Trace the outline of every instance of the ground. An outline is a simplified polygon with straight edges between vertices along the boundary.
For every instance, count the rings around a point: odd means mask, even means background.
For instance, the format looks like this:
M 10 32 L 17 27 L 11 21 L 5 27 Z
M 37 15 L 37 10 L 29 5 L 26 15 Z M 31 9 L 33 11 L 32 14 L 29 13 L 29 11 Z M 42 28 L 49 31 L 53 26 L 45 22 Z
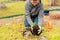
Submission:
M 24 23 L 24 16 L 18 16 L 16 17 L 3 19 L 0 19 L 0 40 L 38 40 L 38 38 L 36 37 L 28 39 L 30 38 L 24 38 L 22 35 L 24 28 L 25 28 Z M 20 14 L 20 13 L 24 14 L 24 13 L 23 9 L 24 11 L 24 6 L 21 6 L 24 5 L 24 4 L 25 3 L 23 2 L 15 2 L 14 3 L 10 3 L 6 4 L 7 8 L 5 9 L 0 10 L 0 17 L 7 16 L 7 15 Z M 39 36 L 41 37 L 42 36 L 46 36 L 48 40 L 60 40 L 60 26 L 56 26 L 55 24 L 58 24 L 56 23 L 54 24 L 53 24 L 51 29 L 47 29 L 45 25 L 42 27 L 43 31 L 43 33 Z M 49 19 L 48 15 L 45 19 L 46 21 L 46 18 L 49 22 L 48 18 Z M 55 20 L 52 21 L 53 23 L 57 21 Z M 22 5 L 19 3 L 23 3 Z M 21 8 L 20 9 L 20 7 L 21 7 Z

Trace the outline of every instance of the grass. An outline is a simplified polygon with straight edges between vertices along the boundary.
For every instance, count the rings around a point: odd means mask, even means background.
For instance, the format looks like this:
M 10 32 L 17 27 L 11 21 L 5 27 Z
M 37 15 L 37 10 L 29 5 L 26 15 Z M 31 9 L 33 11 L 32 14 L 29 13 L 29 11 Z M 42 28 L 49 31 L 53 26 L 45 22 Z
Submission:
M 0 32 L 1 36 L 0 34 L 0 40 L 29 40 L 29 38 L 23 38 L 22 34 L 21 29 L 24 29 L 25 28 L 23 23 L 19 23 L 15 24 L 7 25 L 4 26 L 0 26 Z M 50 40 L 60 40 L 60 28 L 59 30 L 60 27 L 53 27 L 53 29 L 49 30 L 47 30 L 44 26 L 43 28 L 44 30 L 42 34 L 41 35 L 41 36 L 45 36 Z M 39 40 L 37 38 L 33 38 L 33 40 Z
M 5 0 L 0 0 L 0 2 L 7 1 Z
M 54 27 L 50 30 L 44 28 L 45 31 L 41 34 L 44 36 L 45 36 L 50 40 L 60 40 L 59 36 L 60 38 L 60 28 L 59 30 L 60 27 Z
M 24 10 L 24 2 L 22 1 L 23 2 L 18 2 L 8 3 L 6 4 L 7 8 L 3 9 L 0 9 L 0 17 L 12 15 L 17 14 L 24 14 L 25 13 Z

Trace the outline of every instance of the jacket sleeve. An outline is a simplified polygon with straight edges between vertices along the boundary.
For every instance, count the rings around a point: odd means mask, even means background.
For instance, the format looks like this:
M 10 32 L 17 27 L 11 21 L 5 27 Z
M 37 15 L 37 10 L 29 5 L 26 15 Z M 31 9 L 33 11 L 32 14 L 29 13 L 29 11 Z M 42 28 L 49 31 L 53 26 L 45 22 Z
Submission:
M 43 22 L 43 13 L 44 9 L 42 8 L 44 8 L 42 4 L 41 3 L 40 8 L 38 18 L 38 26 L 42 26 Z
M 30 16 L 30 7 L 28 3 L 26 3 L 25 6 L 26 17 L 28 22 L 30 25 L 31 26 L 33 26 L 33 23 Z

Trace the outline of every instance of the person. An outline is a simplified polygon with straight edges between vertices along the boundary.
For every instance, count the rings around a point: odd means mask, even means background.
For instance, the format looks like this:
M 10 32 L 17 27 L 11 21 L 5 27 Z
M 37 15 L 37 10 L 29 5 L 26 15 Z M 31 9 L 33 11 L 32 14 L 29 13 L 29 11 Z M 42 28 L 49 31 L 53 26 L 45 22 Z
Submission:
M 41 31 L 42 26 L 43 22 L 43 11 L 44 11 L 42 2 L 40 1 L 42 0 L 27 0 L 25 6 L 25 8 L 26 16 L 24 21 L 25 27 L 29 28 L 30 26 L 32 30 L 34 26 L 34 22 L 35 23 L 38 25 L 39 29 L 40 29 L 38 33 L 42 32 Z

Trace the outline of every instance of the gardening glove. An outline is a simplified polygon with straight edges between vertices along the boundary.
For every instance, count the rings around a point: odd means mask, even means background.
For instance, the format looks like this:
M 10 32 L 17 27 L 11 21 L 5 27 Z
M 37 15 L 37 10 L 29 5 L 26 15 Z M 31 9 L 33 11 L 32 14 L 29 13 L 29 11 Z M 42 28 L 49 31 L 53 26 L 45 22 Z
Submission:
M 31 25 L 31 30 L 33 30 L 33 25 Z
M 39 26 L 38 34 L 40 34 L 42 30 L 42 28 L 43 27 Z

